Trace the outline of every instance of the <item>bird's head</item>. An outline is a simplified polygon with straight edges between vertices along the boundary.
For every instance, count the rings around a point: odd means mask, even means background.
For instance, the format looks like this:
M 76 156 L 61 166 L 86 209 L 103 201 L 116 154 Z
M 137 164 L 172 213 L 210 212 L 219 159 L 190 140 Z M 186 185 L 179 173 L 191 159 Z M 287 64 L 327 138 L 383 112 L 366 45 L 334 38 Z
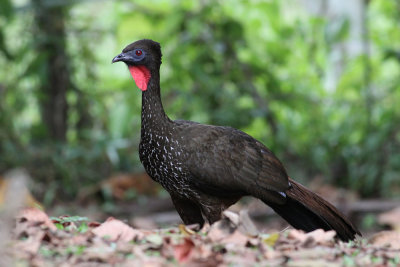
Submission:
M 148 39 L 143 39 L 130 44 L 123 49 L 122 53 L 113 58 L 112 63 L 121 61 L 125 63 L 128 67 L 131 74 L 136 84 L 142 91 L 147 91 L 148 83 L 152 75 L 158 75 L 159 70 L 161 63 L 162 54 L 161 53 L 161 48 L 159 43 Z

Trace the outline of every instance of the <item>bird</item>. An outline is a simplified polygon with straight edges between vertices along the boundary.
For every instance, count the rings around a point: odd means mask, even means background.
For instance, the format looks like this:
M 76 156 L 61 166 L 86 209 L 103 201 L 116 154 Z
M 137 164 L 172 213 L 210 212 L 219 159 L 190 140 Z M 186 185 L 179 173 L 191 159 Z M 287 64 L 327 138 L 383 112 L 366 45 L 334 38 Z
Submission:
M 160 78 L 160 69 L 162 61 L 161 43 L 148 39 L 143 39 L 134 42 L 125 47 L 122 52 L 112 59 L 112 63 L 125 62 L 137 86 L 142 92 L 141 127 L 139 150 L 139 158 L 149 176 L 161 185 L 170 194 L 173 204 L 185 225 L 198 224 L 201 228 L 207 220 L 210 225 L 221 219 L 222 212 L 245 196 L 251 196 L 259 199 L 274 210 L 279 215 L 295 228 L 308 232 L 318 229 L 335 230 L 338 238 L 344 241 L 354 240 L 361 233 L 350 221 L 330 203 L 289 177 L 281 161 L 264 144 L 242 131 L 228 126 L 207 125 L 185 120 L 171 120 L 165 113 L 161 99 Z

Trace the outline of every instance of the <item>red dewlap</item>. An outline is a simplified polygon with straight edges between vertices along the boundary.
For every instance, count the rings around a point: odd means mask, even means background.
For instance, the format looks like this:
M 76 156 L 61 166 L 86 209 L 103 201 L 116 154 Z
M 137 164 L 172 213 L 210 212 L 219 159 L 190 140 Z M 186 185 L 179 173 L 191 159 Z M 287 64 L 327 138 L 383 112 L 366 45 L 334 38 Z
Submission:
M 146 91 L 147 90 L 148 82 L 151 76 L 150 71 L 144 66 L 129 66 L 129 70 L 136 84 L 142 91 Z

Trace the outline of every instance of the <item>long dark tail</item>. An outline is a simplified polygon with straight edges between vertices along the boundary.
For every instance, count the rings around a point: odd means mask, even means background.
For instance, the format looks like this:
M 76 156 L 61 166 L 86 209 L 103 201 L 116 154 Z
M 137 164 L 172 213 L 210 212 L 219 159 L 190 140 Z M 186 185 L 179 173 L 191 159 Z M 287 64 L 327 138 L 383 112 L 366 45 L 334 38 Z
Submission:
M 331 204 L 319 196 L 293 180 L 289 179 L 291 186 L 286 192 L 287 198 L 287 202 L 283 205 L 267 203 L 277 213 L 287 221 L 294 227 L 309 232 L 321 228 L 325 230 L 335 230 L 339 238 L 344 241 L 354 240 L 356 234 L 361 235 L 358 229 L 340 212 Z

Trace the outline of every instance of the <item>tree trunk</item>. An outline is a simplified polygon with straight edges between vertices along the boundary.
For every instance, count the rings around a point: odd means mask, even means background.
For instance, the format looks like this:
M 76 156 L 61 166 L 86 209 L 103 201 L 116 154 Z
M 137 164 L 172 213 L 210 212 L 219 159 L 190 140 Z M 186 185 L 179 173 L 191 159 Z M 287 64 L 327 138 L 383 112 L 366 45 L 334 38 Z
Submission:
M 67 130 L 67 119 L 68 105 L 66 97 L 68 91 L 71 87 L 70 73 L 69 68 L 69 59 L 67 55 L 66 48 L 65 15 L 67 10 L 65 6 L 52 4 L 52 1 L 36 0 L 32 0 L 35 12 L 35 45 L 36 52 L 44 57 L 41 62 L 45 70 L 41 78 L 41 82 L 39 94 L 39 100 L 42 120 L 47 130 L 47 137 L 54 141 L 65 141 Z

